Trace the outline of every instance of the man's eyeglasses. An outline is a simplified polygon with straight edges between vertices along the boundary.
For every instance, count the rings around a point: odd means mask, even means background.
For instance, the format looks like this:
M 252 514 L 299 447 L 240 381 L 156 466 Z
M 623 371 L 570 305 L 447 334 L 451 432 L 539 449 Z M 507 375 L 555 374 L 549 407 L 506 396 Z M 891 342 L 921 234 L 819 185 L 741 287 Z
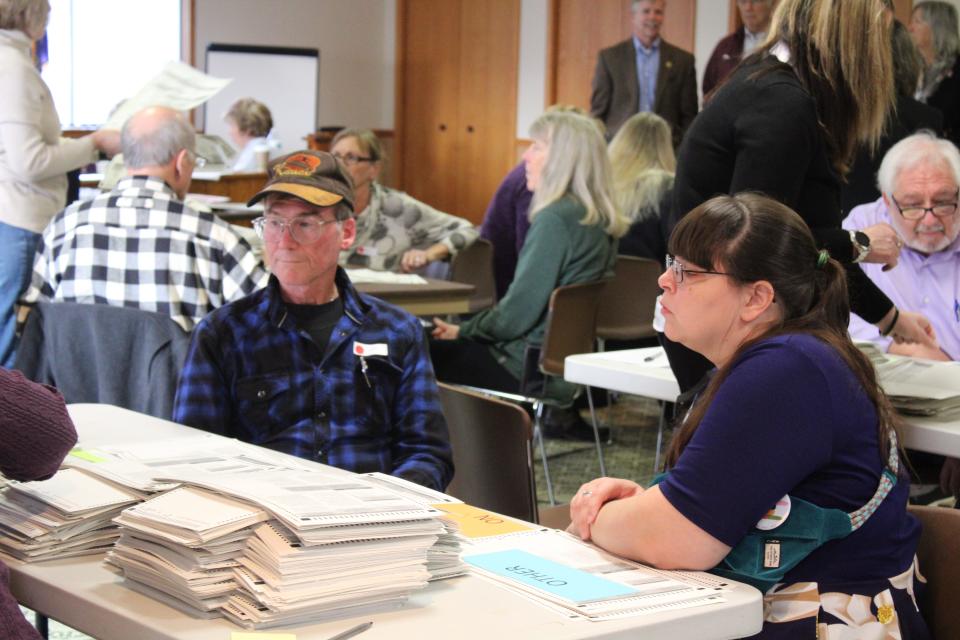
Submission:
M 678 285 L 683 283 L 685 274 L 698 274 L 721 275 L 729 276 L 730 274 L 722 272 L 707 270 L 699 270 L 691 269 L 685 266 L 673 256 L 666 254 L 665 265 L 666 269 L 671 270 L 675 281 Z
M 326 220 L 313 216 L 302 216 L 287 220 L 272 216 L 257 217 L 252 222 L 254 228 L 259 237 L 268 243 L 278 241 L 283 237 L 284 229 L 288 229 L 292 238 L 300 244 L 313 244 L 321 239 L 324 225 L 340 222 L 337 220 Z
M 954 196 L 955 201 L 950 203 L 943 203 L 935 204 L 931 207 L 925 207 L 917 205 L 909 205 L 905 207 L 900 205 L 895 198 L 891 195 L 891 199 L 904 219 L 911 220 L 920 220 L 929 212 L 938 218 L 948 218 L 952 216 L 957 212 L 958 206 L 957 198 L 960 198 L 960 188 Z
M 332 155 L 347 166 L 352 166 L 360 162 L 373 162 L 377 159 L 371 156 L 359 156 L 351 152 L 345 154 L 333 153 Z

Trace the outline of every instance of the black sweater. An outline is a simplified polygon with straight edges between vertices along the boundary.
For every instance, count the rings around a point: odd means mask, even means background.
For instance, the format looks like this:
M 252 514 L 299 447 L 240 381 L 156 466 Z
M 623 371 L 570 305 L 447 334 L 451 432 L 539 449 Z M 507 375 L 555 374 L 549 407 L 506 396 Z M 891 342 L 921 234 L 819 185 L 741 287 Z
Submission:
M 788 205 L 808 223 L 818 244 L 847 266 L 853 311 L 868 321 L 877 323 L 893 305 L 852 260 L 853 250 L 848 231 L 841 229 L 840 180 L 829 160 L 823 129 L 819 125 L 813 98 L 805 91 L 791 68 L 768 55 L 760 61 L 738 68 L 716 92 L 691 125 L 680 148 L 671 215 L 671 228 L 683 215 L 713 196 L 748 191 L 762 192 Z

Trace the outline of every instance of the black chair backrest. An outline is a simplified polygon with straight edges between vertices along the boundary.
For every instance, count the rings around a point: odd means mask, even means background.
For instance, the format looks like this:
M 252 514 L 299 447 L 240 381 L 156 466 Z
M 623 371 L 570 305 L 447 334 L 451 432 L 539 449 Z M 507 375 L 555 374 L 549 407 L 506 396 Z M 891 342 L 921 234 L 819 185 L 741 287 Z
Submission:
M 530 417 L 520 406 L 457 387 L 441 383 L 439 387 L 442 405 L 449 429 L 454 458 L 455 476 L 445 492 L 474 506 L 532 522 L 537 522 L 536 496 L 531 446 L 532 432 Z
M 600 297 L 606 281 L 593 282 L 562 286 L 555 289 L 550 298 L 546 332 L 540 355 L 540 369 L 544 374 L 563 377 L 565 357 L 569 355 L 593 352 L 596 335 L 596 320 Z
M 621 255 L 617 257 L 614 278 L 607 283 L 601 295 L 597 321 L 597 337 L 606 340 L 634 340 L 653 337 L 657 334 L 652 326 L 656 299 L 661 291 L 657 281 L 663 270 L 663 266 L 656 261 L 644 258 Z

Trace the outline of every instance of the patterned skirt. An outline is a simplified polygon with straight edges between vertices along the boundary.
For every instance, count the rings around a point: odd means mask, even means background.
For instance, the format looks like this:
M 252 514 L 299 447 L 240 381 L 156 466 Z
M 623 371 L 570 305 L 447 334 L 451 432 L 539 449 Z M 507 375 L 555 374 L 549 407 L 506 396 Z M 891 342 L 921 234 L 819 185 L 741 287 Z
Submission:
M 888 579 L 865 582 L 827 584 L 812 582 L 803 582 L 775 585 L 764 595 L 764 624 L 761 633 L 752 637 L 767 640 L 793 639 L 818 640 L 932 640 L 920 611 L 917 600 L 926 584 L 914 558 L 913 565 L 900 575 Z

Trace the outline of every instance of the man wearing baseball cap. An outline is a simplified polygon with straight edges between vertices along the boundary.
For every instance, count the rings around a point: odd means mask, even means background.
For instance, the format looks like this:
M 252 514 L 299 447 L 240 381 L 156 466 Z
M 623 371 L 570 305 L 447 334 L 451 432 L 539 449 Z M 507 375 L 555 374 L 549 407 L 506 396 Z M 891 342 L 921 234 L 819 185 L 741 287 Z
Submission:
M 195 329 L 189 354 L 179 382 L 173 417 L 176 422 L 357 472 L 381 471 L 442 491 L 453 476 L 452 454 L 424 333 L 417 319 L 395 306 L 357 292 L 337 263 L 340 251 L 350 247 L 355 237 L 352 184 L 343 167 L 328 152 L 298 151 L 272 161 L 266 185 L 249 203 L 264 202 L 264 215 L 253 222 L 264 244 L 267 263 L 272 273 L 267 287 L 209 314 Z

